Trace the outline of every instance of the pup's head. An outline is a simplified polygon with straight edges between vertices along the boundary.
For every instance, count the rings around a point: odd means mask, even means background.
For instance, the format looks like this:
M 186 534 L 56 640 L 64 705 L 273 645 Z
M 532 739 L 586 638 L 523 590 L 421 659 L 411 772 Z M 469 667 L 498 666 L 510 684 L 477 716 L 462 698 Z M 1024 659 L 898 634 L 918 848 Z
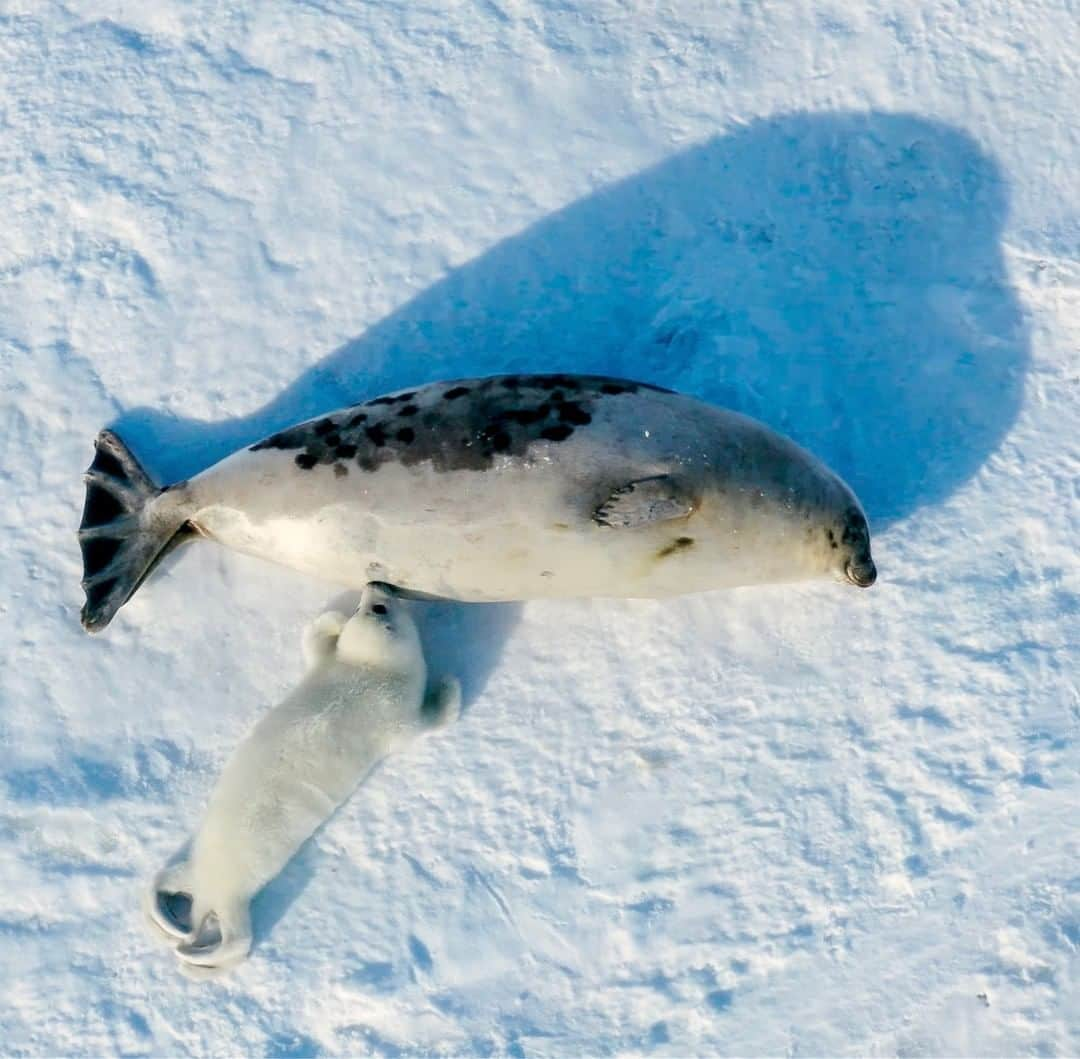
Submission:
M 368 665 L 390 670 L 414 670 L 423 660 L 419 637 L 416 626 L 403 601 L 398 598 L 390 586 L 374 582 L 365 586 L 357 610 L 345 624 L 338 639 L 336 653 L 339 660 L 352 665 Z

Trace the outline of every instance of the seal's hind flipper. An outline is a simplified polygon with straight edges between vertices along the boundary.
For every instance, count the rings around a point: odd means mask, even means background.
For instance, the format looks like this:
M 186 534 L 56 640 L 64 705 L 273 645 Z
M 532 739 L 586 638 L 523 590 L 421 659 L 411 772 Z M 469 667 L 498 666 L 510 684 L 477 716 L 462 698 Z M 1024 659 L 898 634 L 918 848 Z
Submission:
M 687 517 L 693 512 L 697 502 L 694 492 L 684 480 L 672 475 L 661 475 L 628 482 L 613 490 L 606 500 L 597 507 L 592 519 L 601 526 L 617 528 L 635 528 L 653 523 Z
M 157 487 L 119 437 L 107 429 L 96 437 L 94 460 L 84 476 L 86 492 L 82 521 L 78 534 L 84 569 L 82 584 L 87 598 L 81 612 L 82 625 L 91 633 L 103 629 L 161 559 L 180 542 L 195 533 L 182 512 L 182 503 L 175 502 L 169 490 Z

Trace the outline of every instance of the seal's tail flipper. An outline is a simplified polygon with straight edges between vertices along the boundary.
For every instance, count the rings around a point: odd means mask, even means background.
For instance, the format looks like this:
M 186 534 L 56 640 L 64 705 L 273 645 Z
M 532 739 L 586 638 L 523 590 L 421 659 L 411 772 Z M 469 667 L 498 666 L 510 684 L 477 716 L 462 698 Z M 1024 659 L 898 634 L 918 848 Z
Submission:
M 91 633 L 103 629 L 161 559 L 177 544 L 196 532 L 185 519 L 182 503 L 172 502 L 171 487 L 162 490 L 150 478 L 119 437 L 109 430 L 103 430 L 96 439 L 94 460 L 85 475 L 86 496 L 79 536 L 84 568 L 82 584 L 87 598 L 81 612 L 82 625 Z

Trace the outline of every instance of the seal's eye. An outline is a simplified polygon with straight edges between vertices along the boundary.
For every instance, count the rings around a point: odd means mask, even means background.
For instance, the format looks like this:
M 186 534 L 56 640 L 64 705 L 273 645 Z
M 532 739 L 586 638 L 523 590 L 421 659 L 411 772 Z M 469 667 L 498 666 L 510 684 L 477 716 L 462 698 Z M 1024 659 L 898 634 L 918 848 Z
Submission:
M 384 615 L 388 613 L 387 607 L 383 604 L 379 603 L 372 606 L 372 612 L 379 615 Z

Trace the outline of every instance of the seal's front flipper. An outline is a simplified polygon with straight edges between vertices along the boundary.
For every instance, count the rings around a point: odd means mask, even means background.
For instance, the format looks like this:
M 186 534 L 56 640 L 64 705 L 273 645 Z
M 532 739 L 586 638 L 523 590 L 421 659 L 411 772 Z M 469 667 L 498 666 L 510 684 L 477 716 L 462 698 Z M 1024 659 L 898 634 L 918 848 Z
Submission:
M 593 514 L 593 519 L 598 525 L 615 528 L 634 528 L 658 522 L 684 518 L 692 513 L 697 503 L 697 498 L 687 482 L 673 475 L 661 475 L 628 482 L 615 489 L 605 501 L 598 506 Z
M 460 717 L 462 701 L 461 683 L 454 677 L 446 677 L 434 688 L 429 690 L 421 707 L 421 713 L 429 728 L 440 728 L 454 722 Z
M 95 458 L 84 476 L 87 491 L 79 535 L 84 571 L 82 582 L 86 598 L 81 614 L 82 625 L 91 633 L 103 629 L 170 549 L 197 532 L 187 522 L 179 496 L 156 485 L 117 435 L 104 429 L 95 441 Z

